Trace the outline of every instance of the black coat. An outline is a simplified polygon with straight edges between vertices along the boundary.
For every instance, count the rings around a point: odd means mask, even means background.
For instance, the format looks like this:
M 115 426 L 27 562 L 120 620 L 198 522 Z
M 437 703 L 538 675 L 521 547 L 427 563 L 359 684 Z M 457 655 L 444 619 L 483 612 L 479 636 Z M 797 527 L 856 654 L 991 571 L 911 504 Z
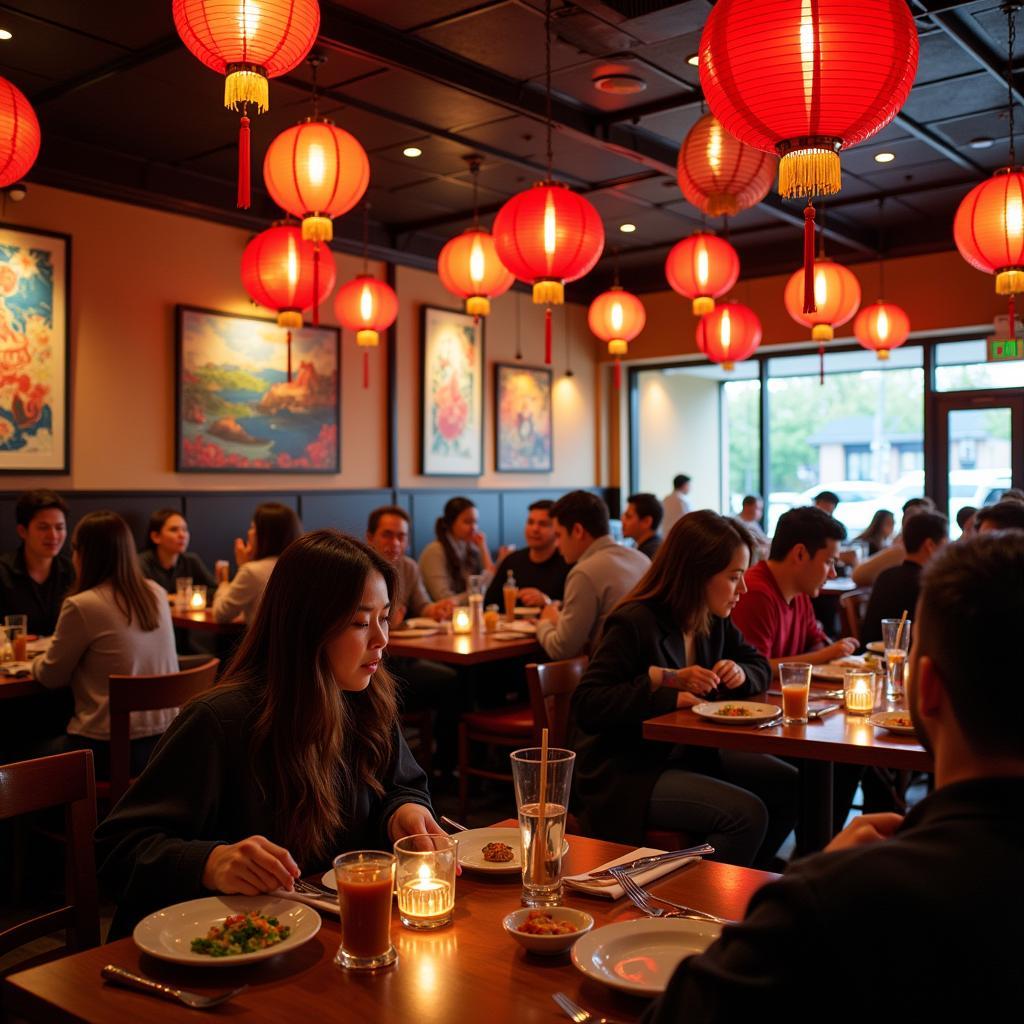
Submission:
M 627 843 L 642 842 L 649 799 L 657 779 L 667 766 L 675 748 L 670 744 L 642 739 L 643 721 L 675 710 L 678 690 L 660 687 L 652 692 L 647 669 L 652 665 L 673 668 L 686 667 L 684 639 L 667 606 L 635 602 L 623 607 L 606 619 L 603 634 L 573 698 L 570 725 L 570 743 L 577 754 L 573 783 L 580 815 L 590 835 Z M 747 675 L 743 686 L 731 690 L 721 687 L 707 696 L 706 700 L 743 699 L 765 691 L 772 675 L 768 661 L 745 641 L 729 618 L 712 617 L 709 635 L 695 640 L 695 664 L 710 668 L 723 658 L 737 662 Z

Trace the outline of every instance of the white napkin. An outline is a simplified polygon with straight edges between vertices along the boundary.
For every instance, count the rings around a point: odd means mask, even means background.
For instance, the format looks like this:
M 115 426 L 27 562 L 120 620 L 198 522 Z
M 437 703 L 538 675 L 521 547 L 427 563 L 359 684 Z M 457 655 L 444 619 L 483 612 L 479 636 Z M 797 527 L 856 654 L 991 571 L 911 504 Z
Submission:
M 588 873 L 575 875 L 563 876 L 563 880 L 573 889 L 614 900 L 621 898 L 625 893 L 621 885 L 596 884 L 595 880 L 588 878 Z M 653 865 L 645 871 L 630 876 L 641 885 L 644 885 L 667 874 L 681 866 L 700 859 L 696 856 L 674 859 Z M 666 851 L 649 848 L 639 848 L 620 857 L 598 866 L 590 870 L 603 870 L 633 861 L 645 856 L 662 854 Z
M 279 889 L 270 894 L 276 897 L 302 903 L 323 912 L 339 915 L 339 908 L 338 899 L 331 897 L 321 897 L 311 896 L 295 891 L 288 891 Z

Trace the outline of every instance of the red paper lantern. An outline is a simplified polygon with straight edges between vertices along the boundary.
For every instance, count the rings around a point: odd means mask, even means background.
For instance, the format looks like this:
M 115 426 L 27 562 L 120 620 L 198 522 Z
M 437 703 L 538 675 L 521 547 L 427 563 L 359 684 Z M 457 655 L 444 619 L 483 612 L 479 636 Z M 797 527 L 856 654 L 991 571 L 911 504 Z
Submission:
M 609 354 L 615 358 L 615 388 L 621 387 L 621 357 L 628 353 L 628 344 L 640 334 L 646 324 L 646 311 L 640 299 L 616 285 L 593 300 L 588 311 L 588 325 L 593 334 L 603 341 L 607 342 Z
M 679 187 L 688 201 L 709 216 L 732 216 L 759 203 L 767 194 L 774 180 L 778 164 L 775 156 L 745 145 L 729 134 L 712 114 L 707 114 L 699 119 L 687 135 L 679 151 L 677 173 Z
M 954 219 L 954 240 L 961 255 L 970 265 L 984 272 L 996 274 L 995 286 L 997 294 L 1010 295 L 1024 291 L 1024 170 L 1006 167 L 999 170 L 989 179 L 973 188 L 961 202 Z
M 701 318 L 697 325 L 696 342 L 698 349 L 712 361 L 721 364 L 725 370 L 732 370 L 736 362 L 744 360 L 754 353 L 760 344 L 762 336 L 762 327 L 759 319 L 753 311 L 742 303 L 723 303 Z
M 4 78 L 0 78 L 0 187 L 5 187 L 21 180 L 33 165 L 38 155 L 41 139 L 40 126 L 34 110 L 25 95 L 12 83 Z
M 326 119 L 309 119 L 282 132 L 272 141 L 265 156 L 263 172 L 266 186 L 275 202 L 289 213 L 302 220 L 303 237 L 312 241 L 330 241 L 333 237 L 332 219 L 352 209 L 365 193 L 369 182 L 370 170 L 367 156 L 362 146 L 353 136 Z
M 715 299 L 725 294 L 735 285 L 740 273 L 740 261 L 736 250 L 725 240 L 706 232 L 699 232 L 677 243 L 669 252 L 665 266 L 666 277 L 673 290 L 692 300 L 693 315 L 704 315 L 715 308 Z
M 848 322 L 856 312 L 861 302 L 861 291 L 858 279 L 849 269 L 830 260 L 820 258 L 814 266 L 814 287 L 816 312 L 805 314 L 804 273 L 802 269 L 794 272 L 785 286 L 784 301 L 787 311 L 796 322 L 812 328 L 812 339 L 819 341 L 831 340 L 835 334 L 833 328 Z
M 854 321 L 853 330 L 858 341 L 864 348 L 876 351 L 878 360 L 887 360 L 891 349 L 896 348 L 904 344 L 910 332 L 910 320 L 903 308 L 879 299 L 876 303 L 866 307 L 859 312 Z
M 438 273 L 442 283 L 448 291 L 465 301 L 465 311 L 476 317 L 490 314 L 490 300 L 507 292 L 516 279 L 499 259 L 493 237 L 485 230 L 474 227 L 451 239 L 443 247 L 438 257 Z
M 242 113 L 239 141 L 239 172 L 238 207 L 249 207 L 249 104 L 261 113 L 269 108 L 268 79 L 282 75 L 295 68 L 307 55 L 317 36 L 320 20 L 318 0 L 173 0 L 172 13 L 176 29 L 186 47 L 205 65 L 225 77 L 224 106 Z
M 537 183 L 530 189 L 514 196 L 504 204 L 496 216 L 492 230 L 497 253 L 504 266 L 518 278 L 533 285 L 533 302 L 547 306 L 545 321 L 545 363 L 551 363 L 551 306 L 564 303 L 564 283 L 579 279 L 591 270 L 600 257 L 604 246 L 604 228 L 597 211 L 587 200 L 559 182 L 546 181 Z
M 342 327 L 356 332 L 357 345 L 363 348 L 363 386 L 368 388 L 369 376 L 368 348 L 379 345 L 379 332 L 386 330 L 394 323 L 398 312 L 398 299 L 393 289 L 386 283 L 368 274 L 362 274 L 340 288 L 335 298 L 335 309 L 338 320 Z

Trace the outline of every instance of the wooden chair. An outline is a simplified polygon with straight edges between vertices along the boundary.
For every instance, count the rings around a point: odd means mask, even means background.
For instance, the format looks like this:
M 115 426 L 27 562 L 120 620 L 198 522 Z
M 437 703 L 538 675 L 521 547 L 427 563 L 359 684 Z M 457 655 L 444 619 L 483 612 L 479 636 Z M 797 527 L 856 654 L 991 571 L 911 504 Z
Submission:
M 181 706 L 194 696 L 208 689 L 214 684 L 220 662 L 214 657 L 198 667 L 163 675 L 139 676 L 111 675 L 109 679 L 110 733 L 110 781 L 97 783 L 97 795 L 113 807 L 129 787 L 131 779 L 130 714 L 135 711 L 162 710 Z
M 860 640 L 864 616 L 871 593 L 871 588 L 858 588 L 842 595 L 839 602 L 843 621 L 850 636 Z
M 512 784 L 511 772 L 471 764 L 471 744 L 475 743 L 512 750 L 533 744 L 534 718 L 529 705 L 516 705 L 511 707 L 467 712 L 463 713 L 459 723 L 458 740 L 459 795 L 461 816 L 464 820 L 468 812 L 469 782 L 471 776 L 504 782 Z
M 412 727 L 416 732 L 416 743 L 413 749 L 414 756 L 429 778 L 432 769 L 433 735 L 433 720 L 431 710 L 427 710 L 401 713 L 401 722 L 403 729 Z
M 66 866 L 65 905 L 0 931 L 0 956 L 61 929 L 65 929 L 67 951 L 81 951 L 98 945 L 100 937 L 98 900 L 93 838 L 96 821 L 96 801 L 92 751 L 76 751 L 0 766 L 0 820 L 10 819 L 57 807 L 65 809 Z M 17 970 L 64 953 L 60 950 L 15 965 Z

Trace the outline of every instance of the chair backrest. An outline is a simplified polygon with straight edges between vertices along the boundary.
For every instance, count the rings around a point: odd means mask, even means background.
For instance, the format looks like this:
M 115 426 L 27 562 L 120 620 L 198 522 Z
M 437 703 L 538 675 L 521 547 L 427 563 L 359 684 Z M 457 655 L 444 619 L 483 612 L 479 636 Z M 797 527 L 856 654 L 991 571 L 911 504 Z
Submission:
M 176 673 L 143 676 L 111 675 L 109 679 L 110 738 L 110 781 L 109 798 L 112 808 L 130 785 L 131 758 L 130 737 L 130 714 L 134 711 L 162 710 L 181 706 L 194 696 L 210 688 L 215 683 L 219 660 L 212 658 L 201 666 Z
M 535 741 L 539 746 L 542 728 L 547 728 L 549 733 L 549 745 L 564 747 L 567 741 L 568 722 L 572 694 L 579 682 L 588 663 L 587 657 L 581 656 L 570 659 L 540 664 L 531 663 L 525 667 L 534 721 Z
M 861 639 L 861 634 L 863 619 L 871 593 L 870 588 L 858 588 L 841 596 L 839 601 L 846 629 L 849 635 L 857 639 Z
M 99 945 L 99 912 L 93 838 L 96 822 L 96 800 L 92 751 L 77 751 L 0 766 L 0 820 L 10 819 L 54 807 L 64 806 L 66 843 L 66 904 L 61 908 L 32 918 L 0 932 L 0 955 L 60 929 L 66 929 L 68 948 L 78 951 Z

